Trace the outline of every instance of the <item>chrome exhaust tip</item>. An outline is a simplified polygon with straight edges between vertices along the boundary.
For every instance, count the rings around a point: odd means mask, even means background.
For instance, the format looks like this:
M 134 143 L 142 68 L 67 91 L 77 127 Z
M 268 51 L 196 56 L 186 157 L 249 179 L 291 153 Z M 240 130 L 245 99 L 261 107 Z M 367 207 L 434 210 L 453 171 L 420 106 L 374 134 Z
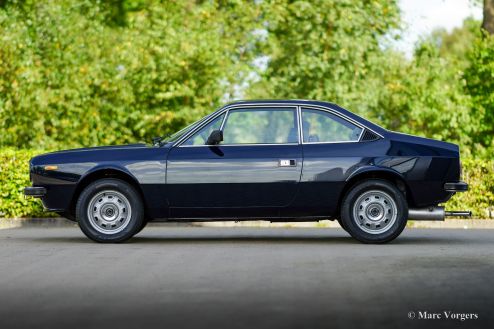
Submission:
M 470 211 L 446 211 L 445 214 L 446 217 L 470 217 L 472 216 L 472 212 Z

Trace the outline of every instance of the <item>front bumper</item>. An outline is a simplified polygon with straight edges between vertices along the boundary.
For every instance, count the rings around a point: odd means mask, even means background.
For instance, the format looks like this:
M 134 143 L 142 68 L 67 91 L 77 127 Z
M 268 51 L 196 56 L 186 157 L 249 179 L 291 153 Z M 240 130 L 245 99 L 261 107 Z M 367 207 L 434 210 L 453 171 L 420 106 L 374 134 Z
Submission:
M 444 190 L 448 192 L 464 192 L 468 190 L 468 184 L 460 181 L 461 182 L 448 182 L 444 184 Z
M 45 187 L 27 187 L 25 188 L 24 189 L 24 195 L 27 196 L 31 197 L 40 198 L 46 195 L 47 191 Z

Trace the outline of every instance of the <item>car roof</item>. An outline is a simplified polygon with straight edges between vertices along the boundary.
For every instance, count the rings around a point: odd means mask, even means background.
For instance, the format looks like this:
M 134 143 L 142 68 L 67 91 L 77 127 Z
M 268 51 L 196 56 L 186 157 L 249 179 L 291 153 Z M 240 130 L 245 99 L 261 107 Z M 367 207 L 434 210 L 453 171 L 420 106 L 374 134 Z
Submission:
M 312 104 L 314 105 L 322 103 L 327 104 L 335 105 L 334 103 L 328 102 L 324 102 L 315 100 L 301 99 L 254 99 L 252 100 L 239 100 L 229 103 L 229 105 L 234 104 L 239 104 L 246 103 L 250 104 L 265 103 L 285 103 L 289 104 L 294 103 L 301 104 L 299 103 L 308 104 Z

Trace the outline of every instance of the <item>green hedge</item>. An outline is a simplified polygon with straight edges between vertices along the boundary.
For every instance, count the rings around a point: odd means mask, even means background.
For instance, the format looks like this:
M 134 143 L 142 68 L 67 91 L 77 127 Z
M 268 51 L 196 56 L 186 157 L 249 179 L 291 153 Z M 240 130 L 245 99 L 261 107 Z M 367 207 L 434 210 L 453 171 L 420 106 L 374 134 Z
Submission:
M 30 185 L 29 176 L 29 159 L 37 154 L 43 153 L 45 151 L 28 150 L 2 149 L 0 152 L 0 217 L 46 217 L 54 214 L 44 212 L 40 201 L 36 199 L 28 199 L 23 197 L 23 188 Z
M 44 212 L 40 201 L 36 199 L 25 199 L 23 195 L 23 188 L 30 185 L 28 171 L 28 161 L 32 156 L 45 152 L 38 150 L 27 150 L 1 149 L 0 154 L 0 217 L 44 217 L 53 216 L 54 214 Z M 470 191 L 466 193 L 458 193 L 446 204 L 446 208 L 459 210 L 466 209 L 472 210 L 475 218 L 488 218 L 488 211 L 489 207 L 494 213 L 494 160 L 463 159 L 463 179 L 470 184 Z
M 489 218 L 490 215 L 494 219 L 494 160 L 482 160 L 469 158 L 467 159 L 462 159 L 463 174 L 462 179 L 469 184 L 469 191 L 465 193 L 457 193 L 451 200 L 446 203 L 446 208 L 454 210 L 472 210 L 474 218 Z

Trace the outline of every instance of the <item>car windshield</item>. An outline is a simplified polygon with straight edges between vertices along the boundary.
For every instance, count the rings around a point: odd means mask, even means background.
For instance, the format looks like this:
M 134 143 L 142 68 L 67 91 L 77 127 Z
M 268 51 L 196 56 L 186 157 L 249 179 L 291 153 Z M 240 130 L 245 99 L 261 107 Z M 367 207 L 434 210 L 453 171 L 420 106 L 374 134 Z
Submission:
M 189 125 L 177 132 L 167 137 L 162 141 L 164 142 L 174 142 L 186 133 L 198 123 L 196 122 L 193 123 Z

